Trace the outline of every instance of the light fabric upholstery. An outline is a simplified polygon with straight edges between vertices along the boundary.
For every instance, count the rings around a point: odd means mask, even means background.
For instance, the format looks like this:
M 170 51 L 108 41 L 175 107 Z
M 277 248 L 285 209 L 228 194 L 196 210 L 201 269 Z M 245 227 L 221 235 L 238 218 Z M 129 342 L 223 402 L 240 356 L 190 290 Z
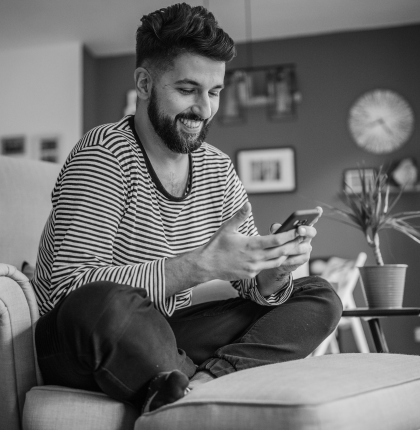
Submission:
M 51 193 L 58 175 L 61 168 L 59 164 L 29 160 L 15 159 L 0 155 L 0 236 L 1 240 L 0 253 L 0 263 L 8 263 L 20 268 L 23 260 L 35 265 L 38 246 L 42 231 L 51 209 Z
M 23 420 L 23 430 L 30 430 L 123 430 L 132 429 L 137 418 L 138 414 L 132 406 L 115 401 L 104 394 L 56 386 L 34 387 L 27 395 Z
M 98 428 L 104 430 L 131 430 L 138 414 L 131 406 L 113 400 L 104 394 L 51 386 L 42 386 L 42 380 L 37 363 L 34 342 L 34 332 L 39 315 L 34 292 L 27 278 L 13 266 L 0 263 L 0 425 L 0 429 L 11 430 L 31 430 L 35 429 L 52 430 L 89 430 Z
M 316 357 L 246 370 L 217 379 L 195 389 L 182 400 L 140 417 L 136 423 L 135 430 L 230 430 L 234 429 L 249 430 L 261 429 L 302 430 L 310 429 L 335 430 L 399 430 L 420 428 L 420 358 L 416 356 L 389 354 L 342 354 Z
M 33 335 L 34 319 L 37 314 L 35 299 L 31 288 L 26 278 L 13 267 L 0 264 L 0 361 L 1 365 L 0 378 L 0 412 L 1 422 L 5 429 L 12 430 L 20 430 L 20 418 L 23 410 L 26 392 L 32 387 L 41 383 L 37 370 L 33 345 Z M 4 276 L 6 273 L 13 274 L 15 279 Z M 26 296 L 29 296 L 30 305 Z M 30 309 L 32 306 L 32 314 Z

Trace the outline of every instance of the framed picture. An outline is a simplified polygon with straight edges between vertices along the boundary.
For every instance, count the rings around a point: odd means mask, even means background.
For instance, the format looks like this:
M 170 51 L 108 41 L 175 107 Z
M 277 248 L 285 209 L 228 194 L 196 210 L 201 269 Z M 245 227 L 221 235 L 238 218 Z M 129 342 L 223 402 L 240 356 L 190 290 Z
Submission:
M 8 137 L 2 137 L 0 143 L 1 148 L 0 149 L 0 154 L 2 155 L 20 158 L 25 158 L 27 155 L 26 140 L 24 136 L 12 136 Z
M 32 142 L 32 158 L 36 160 L 51 162 L 55 163 L 59 162 L 60 150 L 60 137 L 57 135 L 39 135 L 33 137 Z
M 236 159 L 238 174 L 248 194 L 263 193 L 292 192 L 296 190 L 296 176 L 295 153 L 293 147 L 282 147 L 280 148 L 274 148 L 242 150 L 238 151 Z
M 355 169 L 346 169 L 343 174 L 343 189 L 348 192 L 357 194 L 362 192 L 362 188 L 360 176 L 359 169 Z M 368 182 L 373 180 L 376 170 L 373 168 L 366 168 L 362 169 L 366 178 Z

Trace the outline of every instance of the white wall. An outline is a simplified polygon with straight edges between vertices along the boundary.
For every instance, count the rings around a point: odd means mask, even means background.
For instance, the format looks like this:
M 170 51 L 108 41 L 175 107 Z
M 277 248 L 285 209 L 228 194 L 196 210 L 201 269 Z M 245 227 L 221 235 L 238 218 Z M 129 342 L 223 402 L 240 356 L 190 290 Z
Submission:
M 28 154 L 26 158 L 35 157 L 33 149 L 38 138 L 43 137 L 58 136 L 60 143 L 59 162 L 63 163 L 71 149 L 81 137 L 82 129 L 82 46 L 78 43 L 68 43 L 63 45 L 54 45 L 6 51 L 0 51 L 0 138 L 18 135 L 25 135 L 28 146 Z

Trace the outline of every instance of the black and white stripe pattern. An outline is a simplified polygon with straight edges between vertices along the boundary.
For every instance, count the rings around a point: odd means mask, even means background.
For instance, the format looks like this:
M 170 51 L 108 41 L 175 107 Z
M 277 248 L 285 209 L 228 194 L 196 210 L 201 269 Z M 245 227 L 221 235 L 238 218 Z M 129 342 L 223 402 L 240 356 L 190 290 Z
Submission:
M 132 116 L 127 116 L 118 123 L 97 127 L 86 134 L 72 150 L 60 173 L 52 194 L 53 208 L 42 234 L 33 285 L 36 293 L 41 315 L 51 310 L 60 299 L 82 285 L 99 280 L 116 282 L 146 289 L 156 308 L 166 315 L 171 315 L 176 310 L 191 304 L 191 288 L 165 299 L 165 260 L 204 245 L 222 224 L 233 216 L 247 200 L 247 196 L 228 156 L 207 143 L 192 154 L 190 159 L 191 179 L 189 190 L 185 197 L 175 199 L 166 192 L 154 173 L 135 131 Z M 263 304 L 277 305 L 287 299 L 292 289 L 292 282 L 283 290 L 265 299 L 259 295 L 254 279 L 231 282 L 241 295 Z M 240 227 L 241 232 L 248 235 L 258 235 L 251 215 Z

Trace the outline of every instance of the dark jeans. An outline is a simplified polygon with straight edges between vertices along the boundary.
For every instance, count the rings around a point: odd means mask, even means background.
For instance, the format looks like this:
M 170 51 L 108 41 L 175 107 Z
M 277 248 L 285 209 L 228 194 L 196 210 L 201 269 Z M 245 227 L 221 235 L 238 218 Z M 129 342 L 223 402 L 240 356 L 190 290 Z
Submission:
M 342 308 L 341 301 L 328 283 L 321 278 L 308 277 L 296 280 L 294 290 L 288 301 L 279 306 L 261 306 L 251 301 L 238 298 L 200 304 L 176 311 L 172 317 L 166 318 L 154 308 L 145 290 L 108 282 L 95 282 L 79 288 L 60 301 L 55 308 L 38 321 L 35 334 L 38 362 L 46 384 L 51 384 L 104 392 L 115 399 L 141 405 L 145 399 L 148 381 L 159 372 L 179 369 L 189 377 L 193 376 L 197 370 L 206 370 L 217 377 L 239 370 L 306 357 L 334 330 L 341 316 Z

